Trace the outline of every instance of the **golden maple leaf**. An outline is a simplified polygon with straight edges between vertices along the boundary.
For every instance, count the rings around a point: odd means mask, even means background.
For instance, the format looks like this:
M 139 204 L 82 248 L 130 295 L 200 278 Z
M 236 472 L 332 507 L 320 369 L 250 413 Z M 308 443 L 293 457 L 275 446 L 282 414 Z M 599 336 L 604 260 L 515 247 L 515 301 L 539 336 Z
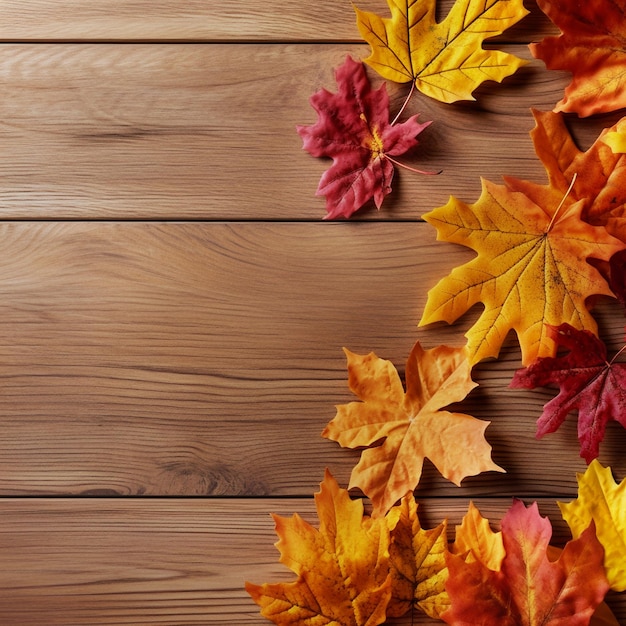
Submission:
M 399 510 L 400 518 L 391 532 L 390 561 L 392 580 L 392 598 L 387 610 L 388 617 L 401 617 L 414 607 L 436 620 L 449 607 L 449 600 L 444 588 L 447 576 L 446 554 L 448 550 L 447 545 L 447 525 L 445 521 L 431 530 L 422 529 L 417 513 L 418 506 L 412 493 L 408 493 L 392 511 Z
M 361 459 L 352 472 L 349 488 L 358 487 L 372 500 L 374 517 L 382 516 L 400 499 L 417 486 L 421 476 L 424 459 L 429 458 L 444 477 L 459 485 L 464 477 L 491 470 L 505 471 L 491 461 L 491 447 L 484 438 L 484 432 L 489 423 L 464 414 L 441 410 L 462 399 L 477 385 L 471 379 L 471 369 L 465 349 L 441 346 L 425 351 L 417 341 L 407 362 L 406 375 L 406 393 L 397 371 L 391 362 L 378 358 L 374 353 L 358 355 L 346 350 L 350 388 L 362 401 L 338 406 L 336 415 L 323 431 L 322 435 L 350 448 L 368 447 L 361 452 Z
M 592 460 L 584 474 L 577 474 L 578 484 L 578 498 L 569 503 L 558 503 L 563 517 L 568 524 L 574 537 L 578 537 L 594 521 L 597 536 L 604 549 L 604 563 L 610 587 L 618 592 L 626 591 L 626 478 L 618 485 L 614 480 L 610 468 L 602 466 L 597 460 Z
M 564 200 L 568 194 L 567 190 L 558 205 L 551 205 L 552 195 L 545 194 L 547 201 L 541 205 L 524 193 L 511 190 L 511 178 L 505 187 L 483 180 L 481 197 L 471 206 L 451 196 L 448 204 L 425 215 L 424 219 L 437 228 L 439 239 L 470 247 L 479 254 L 476 258 L 454 270 L 430 290 L 420 326 L 441 320 L 452 323 L 479 301 L 485 309 L 466 334 L 471 363 L 497 356 L 508 331 L 513 330 L 518 334 L 524 364 L 528 364 L 538 357 L 555 355 L 555 346 L 547 327 L 568 323 L 575 328 L 597 333 L 597 325 L 589 310 L 587 300 L 594 295 L 613 295 L 604 278 L 586 259 L 591 258 L 607 261 L 614 253 L 623 248 L 623 243 L 610 235 L 604 227 L 593 226 L 580 219 L 587 199 L 568 204 Z
M 261 585 L 246 583 L 246 590 L 261 608 L 261 614 L 277 624 L 308 626 L 312 624 L 340 624 L 348 626 L 375 626 L 385 622 L 387 606 L 391 597 L 391 577 L 389 571 L 389 529 L 397 520 L 397 515 L 375 520 L 363 515 L 363 500 L 351 500 L 347 491 L 341 488 L 327 470 L 320 491 L 314 495 L 320 526 L 317 530 L 295 513 L 290 519 L 273 515 L 279 540 L 276 545 L 281 555 L 280 561 L 297 574 L 299 579 L 290 583 L 268 583 Z
M 428 96 L 447 103 L 463 100 L 473 100 L 472 92 L 485 80 L 502 81 L 526 62 L 510 54 L 496 50 L 486 50 L 482 48 L 483 41 L 501 33 L 524 17 L 528 12 L 523 5 L 523 0 L 457 0 L 445 19 L 437 24 L 435 17 L 436 0 L 387 0 L 392 18 L 381 18 L 378 14 L 356 9 L 358 27 L 362 36 L 371 45 L 371 55 L 364 60 L 386 79 L 400 83 L 413 82 L 416 88 Z

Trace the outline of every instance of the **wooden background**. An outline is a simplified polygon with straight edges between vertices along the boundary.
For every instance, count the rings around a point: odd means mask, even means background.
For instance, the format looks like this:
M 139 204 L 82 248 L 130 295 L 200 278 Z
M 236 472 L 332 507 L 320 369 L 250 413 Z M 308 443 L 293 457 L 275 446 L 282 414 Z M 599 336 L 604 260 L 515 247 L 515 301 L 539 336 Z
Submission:
M 455 195 L 471 203 L 478 197 L 481 175 L 500 183 L 503 173 L 545 181 L 527 133 L 534 127 L 529 107 L 550 110 L 569 79 L 534 60 L 502 85 L 487 84 L 476 92 L 477 102 L 448 106 L 415 95 L 408 111 L 435 122 L 420 136 L 421 146 L 408 161 L 412 166 L 444 170 L 440 177 L 423 177 L 401 170 L 381 212 L 367 207 L 349 221 L 324 222 L 324 200 L 313 195 L 327 162 L 305 154 L 294 126 L 316 121 L 308 97 L 322 86 L 335 90 L 333 71 L 348 55 L 365 58 L 350 1 L 218 0 L 0 0 L 0 471 L 0 623 L 11 625 L 177 624 L 261 625 L 267 623 L 244 591 L 244 582 L 292 580 L 292 574 L 279 564 L 270 512 L 315 519 L 312 498 L 328 466 L 344 487 L 359 455 L 319 436 L 337 404 L 350 401 L 342 346 L 390 359 L 402 370 L 413 343 L 460 345 L 476 310 L 451 327 L 417 328 L 428 288 L 472 253 L 440 241 L 420 216 Z M 455 488 L 428 466 L 417 493 L 423 525 L 430 527 L 445 517 L 457 524 L 471 498 L 496 524 L 515 496 L 538 502 L 555 526 L 555 542 L 562 544 L 569 536 L 555 503 L 576 496 L 575 472 L 583 472 L 573 416 L 557 434 L 535 441 L 535 422 L 552 391 L 510 390 L 508 384 L 521 359 L 514 338 L 509 339 L 499 361 L 479 364 L 474 375 L 480 384 L 462 408 L 492 423 L 486 431 L 496 461 L 509 473 L 480 475 Z M 501 47 L 531 60 L 526 44 L 556 30 L 529 0 L 530 16 L 499 39 Z M 610 425 L 599 459 L 620 479 L 626 475 L 626 432 Z M 608 300 L 597 308 L 603 338 L 615 349 L 623 342 L 624 314 Z M 620 114 L 584 120 L 567 119 L 583 149 Z M 626 598 L 612 593 L 607 600 L 621 623 L 626 624 Z M 385 0 L 358 0 L 359 7 L 387 14 Z M 389 84 L 395 111 L 409 87 Z M 452 2 L 440 1 L 443 16 Z

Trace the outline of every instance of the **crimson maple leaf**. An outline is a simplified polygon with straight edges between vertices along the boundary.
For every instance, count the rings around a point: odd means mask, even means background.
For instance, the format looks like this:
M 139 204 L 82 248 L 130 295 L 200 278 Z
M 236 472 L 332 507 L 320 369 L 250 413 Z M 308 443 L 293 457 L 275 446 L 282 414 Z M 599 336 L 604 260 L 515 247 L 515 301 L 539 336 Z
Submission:
M 578 330 L 567 324 L 556 327 L 548 326 L 548 332 L 557 345 L 570 351 L 562 356 L 537 358 L 529 367 L 516 371 L 510 387 L 527 389 L 554 384 L 560 386 L 560 393 L 544 406 L 543 412 L 537 423 L 537 438 L 557 430 L 571 411 L 578 410 L 578 436 L 581 447 L 581 456 L 589 463 L 598 456 L 600 443 L 604 436 L 607 423 L 612 419 L 626 427 L 626 363 L 615 363 L 615 358 L 609 363 L 605 344 L 590 331 Z
M 385 196 L 390 193 L 395 161 L 394 157 L 402 155 L 419 143 L 415 137 L 432 122 L 418 123 L 416 115 L 401 123 L 389 123 L 389 99 L 385 84 L 372 91 L 363 63 L 354 61 L 349 55 L 344 64 L 337 69 L 335 74 L 338 90 L 336 95 L 323 88 L 311 97 L 311 103 L 319 115 L 316 124 L 296 127 L 303 140 L 303 147 L 314 157 L 331 157 L 334 164 L 322 175 L 316 195 L 326 196 L 327 219 L 343 216 L 347 218 L 373 198 L 379 210 Z
M 446 587 L 452 606 L 440 616 L 447 623 L 459 626 L 479 624 L 487 626 L 587 626 L 596 608 L 602 601 L 609 588 L 603 565 L 603 549 L 596 536 L 592 524 L 576 539 L 568 542 L 556 562 L 549 559 L 552 530 L 549 519 L 540 517 L 536 503 L 527 508 L 520 500 L 515 502 L 502 520 L 501 526 L 505 555 L 499 570 L 494 572 L 479 560 L 466 562 L 462 556 L 447 554 L 449 576 Z

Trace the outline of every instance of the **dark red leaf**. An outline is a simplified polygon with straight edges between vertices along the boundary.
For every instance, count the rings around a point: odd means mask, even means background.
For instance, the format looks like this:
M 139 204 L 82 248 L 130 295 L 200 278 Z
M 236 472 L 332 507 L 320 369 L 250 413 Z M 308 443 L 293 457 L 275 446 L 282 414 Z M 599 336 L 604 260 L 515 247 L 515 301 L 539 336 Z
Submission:
M 591 332 L 575 329 L 566 323 L 557 327 L 549 326 L 550 335 L 558 346 L 570 351 L 563 356 L 538 358 L 529 367 L 516 371 L 510 387 L 527 389 L 554 384 L 560 386 L 560 393 L 544 406 L 543 412 L 537 423 L 537 437 L 556 431 L 571 411 L 578 410 L 578 436 L 581 447 L 581 456 L 589 463 L 598 456 L 600 443 L 604 436 L 607 423 L 612 419 L 626 427 L 626 363 L 608 362 L 605 344 Z
M 403 154 L 418 144 L 416 137 L 430 122 L 419 124 L 416 115 L 401 123 L 391 124 L 389 120 L 389 98 L 384 84 L 376 90 L 372 90 L 363 65 L 348 56 L 344 64 L 335 71 L 338 91 L 335 95 L 323 88 L 311 97 L 311 103 L 319 115 L 317 123 L 307 126 L 298 126 L 297 130 L 303 140 L 303 147 L 314 157 L 332 157 L 333 163 L 321 178 L 316 195 L 326 196 L 327 219 L 341 216 L 348 217 L 373 198 L 377 207 L 381 206 L 384 198 L 391 190 L 391 183 L 394 172 L 394 163 L 389 159 Z

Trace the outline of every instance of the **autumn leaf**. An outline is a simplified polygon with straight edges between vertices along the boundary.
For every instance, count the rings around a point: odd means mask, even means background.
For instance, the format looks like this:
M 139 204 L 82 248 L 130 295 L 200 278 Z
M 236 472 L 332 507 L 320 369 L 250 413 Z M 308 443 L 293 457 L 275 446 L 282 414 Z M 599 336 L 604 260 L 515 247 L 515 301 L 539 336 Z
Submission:
M 327 219 L 343 216 L 349 217 L 372 198 L 379 210 L 386 195 L 391 192 L 391 184 L 394 172 L 395 157 L 402 155 L 419 143 L 415 137 L 431 123 L 418 123 L 416 114 L 403 122 L 392 124 L 389 120 L 389 100 L 385 84 L 375 90 L 371 89 L 363 64 L 347 57 L 346 62 L 335 71 L 338 91 L 335 95 L 323 88 L 311 97 L 311 104 L 318 114 L 318 122 L 312 125 L 296 127 L 303 140 L 303 147 L 314 157 L 332 157 L 333 163 L 321 178 L 316 195 L 326 196 Z M 415 170 L 425 174 L 432 172 Z
M 411 82 L 425 95 L 447 103 L 463 100 L 473 100 L 472 92 L 486 80 L 501 82 L 526 62 L 503 51 L 482 49 L 482 44 L 485 39 L 498 35 L 528 14 L 521 0 L 457 0 L 444 20 L 438 24 L 435 17 L 436 0 L 387 0 L 391 13 L 391 18 L 383 18 L 376 14 L 355 8 L 358 27 L 362 37 L 371 45 L 371 54 L 365 61 L 386 79 L 399 83 Z
M 505 554 L 502 533 L 492 531 L 488 520 L 483 517 L 476 506 L 470 501 L 469 508 L 460 525 L 456 527 L 455 539 L 450 548 L 450 552 L 463 557 L 468 562 L 478 561 L 491 570 L 495 571 L 500 570 Z
M 611 235 L 626 243 L 626 155 L 619 152 L 610 138 L 622 131 L 626 132 L 626 117 L 612 127 L 604 130 L 587 151 L 581 151 L 572 138 L 561 114 L 532 110 L 537 126 L 530 132 L 535 150 L 548 175 L 548 184 L 544 185 L 508 176 L 504 176 L 507 187 L 513 191 L 522 192 L 539 205 L 556 206 L 565 198 L 563 209 L 583 199 L 585 203 L 581 218 L 593 225 L 605 227 Z
M 390 558 L 392 581 L 392 598 L 387 610 L 388 617 L 400 617 L 415 608 L 436 620 L 449 604 L 445 586 L 447 575 L 446 555 L 447 549 L 446 521 L 427 531 L 421 527 L 417 512 L 418 507 L 413 495 L 409 492 L 396 508 L 400 514 L 399 519 L 391 533 Z
M 613 419 L 626 428 L 626 364 L 608 360 L 605 344 L 591 332 L 578 330 L 564 323 L 558 327 L 548 326 L 548 333 L 559 347 L 567 349 L 567 354 L 555 357 L 539 358 L 524 369 L 516 371 L 510 387 L 527 389 L 554 384 L 560 387 L 560 393 L 545 405 L 543 412 L 537 423 L 537 437 L 554 432 L 560 427 L 570 412 L 578 410 L 578 436 L 581 448 L 581 456 L 589 463 L 598 456 L 600 443 L 604 436 L 607 423 Z
M 391 362 L 378 358 L 374 353 L 358 355 L 346 350 L 350 389 L 362 400 L 338 406 L 336 415 L 323 431 L 323 436 L 350 448 L 367 447 L 362 451 L 360 461 L 352 471 L 350 487 L 359 487 L 373 502 L 373 516 L 381 517 L 401 498 L 414 489 L 419 483 L 425 458 L 430 459 L 444 477 L 459 485 L 464 477 L 491 470 L 505 471 L 491 461 L 491 448 L 484 438 L 484 431 L 489 423 L 464 414 L 442 410 L 453 403 L 461 401 L 477 385 L 471 379 L 469 362 L 465 350 L 443 346 L 424 351 L 417 341 L 406 366 L 406 393 L 397 371 Z
M 561 166 L 557 161 L 561 154 L 551 155 L 541 152 L 540 156 L 554 179 L 548 189 L 512 178 L 506 178 L 506 187 L 483 180 L 481 197 L 472 206 L 452 197 L 447 204 L 424 215 L 424 219 L 436 227 L 439 239 L 463 245 L 477 251 L 477 257 L 454 270 L 430 290 L 420 326 L 439 321 L 452 323 L 477 303 L 484 304 L 484 310 L 466 334 L 471 363 L 497 356 L 508 331 L 514 330 L 519 338 L 523 363 L 528 364 L 538 357 L 554 355 L 555 345 L 545 326 L 568 323 L 577 328 L 597 332 L 597 325 L 589 310 L 589 297 L 612 294 L 600 271 L 586 261 L 590 258 L 606 261 L 625 245 L 610 235 L 604 227 L 590 225 L 580 217 L 589 200 L 568 201 L 568 194 L 577 191 L 577 175 L 564 190 Z M 541 150 L 545 142 L 536 139 L 536 144 Z
M 595 459 L 588 467 L 584 474 L 577 474 L 578 486 L 578 498 L 569 503 L 558 503 L 563 517 L 568 524 L 574 537 L 579 537 L 593 520 L 595 524 L 597 536 L 604 549 L 604 564 L 610 585 L 613 590 L 621 592 L 626 591 L 626 478 L 618 485 L 614 480 L 610 468 L 605 468 Z
M 290 519 L 273 515 L 279 540 L 276 545 L 281 555 L 280 561 L 299 576 L 296 582 L 257 585 L 246 582 L 246 590 L 261 608 L 261 614 L 275 623 L 296 626 L 308 626 L 334 623 L 349 626 L 375 626 L 386 621 L 386 608 L 391 596 L 391 577 L 389 573 L 389 519 L 374 520 L 364 515 L 362 500 L 351 500 L 347 491 L 341 488 L 327 470 L 320 491 L 314 496 L 320 524 L 318 531 L 295 513 Z
M 575 112 L 582 117 L 616 110 L 626 106 L 626 23 L 624 17 L 624 3 L 619 1 L 593 0 L 537 0 L 538 6 L 560 30 L 561 34 L 544 38 L 540 43 L 530 44 L 530 50 L 534 56 L 543 60 L 548 69 L 568 71 L 572 73 L 571 83 L 566 87 L 563 99 L 556 104 L 554 111 Z
M 460 556 L 448 554 L 449 577 L 446 586 L 451 603 L 451 608 L 442 615 L 443 621 L 456 626 L 479 624 L 487 626 L 587 626 L 595 610 L 601 603 L 608 589 L 608 585 L 602 562 L 603 550 L 595 535 L 594 527 L 589 527 L 576 539 L 568 542 L 557 560 L 551 562 L 547 553 L 552 533 L 549 519 L 540 517 L 536 503 L 527 508 L 521 501 L 515 501 L 502 520 L 501 527 L 505 553 L 500 570 L 494 571 L 479 561 L 466 561 Z

